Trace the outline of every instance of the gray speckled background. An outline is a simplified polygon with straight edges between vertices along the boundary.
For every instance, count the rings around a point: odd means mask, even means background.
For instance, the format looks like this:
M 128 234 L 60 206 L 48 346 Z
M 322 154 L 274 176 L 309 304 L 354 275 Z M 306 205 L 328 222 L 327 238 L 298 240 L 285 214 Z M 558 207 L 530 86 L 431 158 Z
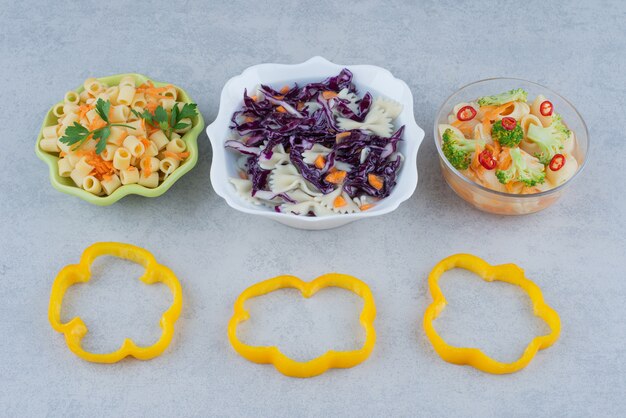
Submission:
M 626 412 L 625 195 L 622 188 L 625 142 L 626 5 L 621 1 L 550 2 L 543 1 L 501 2 L 494 8 L 483 2 L 444 1 L 347 3 L 334 1 L 282 2 L 154 2 L 148 7 L 136 2 L 16 2 L 3 0 L 0 9 L 0 136 L 3 142 L 0 208 L 0 416 L 332 416 L 392 415 L 397 416 L 624 416 Z M 414 94 L 417 121 L 427 133 L 418 157 L 420 181 L 415 195 L 392 214 L 329 231 L 307 233 L 233 211 L 209 187 L 211 152 L 205 133 L 199 138 L 201 155 L 198 166 L 159 199 L 129 197 L 104 209 L 55 191 L 49 184 L 47 168 L 33 153 L 34 141 L 46 109 L 87 77 L 135 71 L 183 86 L 197 102 L 207 121 L 214 119 L 223 82 L 252 64 L 264 62 L 300 63 L 316 54 L 340 63 L 369 63 L 386 67 L 409 84 Z M 441 178 L 431 132 L 436 109 L 451 92 L 470 81 L 493 76 L 515 76 L 546 84 L 572 101 L 586 119 L 592 140 L 592 155 L 584 173 L 557 205 L 541 213 L 524 217 L 498 217 L 478 212 L 458 199 Z M 162 356 L 146 363 L 130 359 L 114 365 L 91 364 L 77 359 L 47 323 L 47 306 L 51 283 L 60 267 L 77 261 L 83 249 L 94 241 L 125 241 L 147 248 L 177 273 L 184 287 L 185 303 L 172 345 Z M 245 287 L 262 279 L 289 272 L 308 280 L 328 271 L 351 273 L 369 283 L 376 297 L 378 341 L 370 360 L 350 370 L 336 370 L 306 381 L 284 377 L 271 367 L 248 363 L 229 347 L 225 329 L 235 298 Z M 443 362 L 434 352 L 421 330 L 421 316 L 429 301 L 425 279 L 432 266 L 442 257 L 461 251 L 474 253 L 493 263 L 514 262 L 524 267 L 562 318 L 563 335 L 554 347 L 539 353 L 528 368 L 514 375 L 494 376 Z M 329 348 L 355 348 L 363 339 L 357 320 L 360 299 L 334 289 L 306 301 L 288 290 L 251 303 L 253 321 L 242 327 L 241 336 L 248 342 L 275 343 L 297 358 L 310 358 Z M 545 330 L 531 314 L 526 296 L 514 287 L 483 282 L 454 272 L 442 282 L 451 303 L 436 326 L 454 344 L 478 345 L 499 359 L 510 360 L 519 355 L 531 337 Z M 131 279 L 140 271 L 122 262 L 98 264 L 91 285 L 74 287 L 68 295 L 64 319 L 80 313 L 91 328 L 84 344 L 94 350 L 112 349 L 127 335 L 148 344 L 159 335 L 158 317 L 170 299 L 166 288 L 144 286 Z

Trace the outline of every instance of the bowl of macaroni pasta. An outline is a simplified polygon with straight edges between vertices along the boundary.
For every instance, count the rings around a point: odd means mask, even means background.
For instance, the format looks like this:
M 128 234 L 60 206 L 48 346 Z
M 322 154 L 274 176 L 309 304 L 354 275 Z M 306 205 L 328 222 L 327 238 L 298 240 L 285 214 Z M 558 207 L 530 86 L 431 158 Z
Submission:
M 67 92 L 62 101 L 54 105 L 47 113 L 37 139 L 35 151 L 38 157 L 48 165 L 51 184 L 58 190 L 100 206 L 109 205 L 130 194 L 152 197 L 159 196 L 169 189 L 176 181 L 194 167 L 198 158 L 197 138 L 204 127 L 204 121 L 195 104 L 184 90 L 171 84 L 154 81 L 143 75 L 132 73 L 99 78 L 88 78 L 79 88 Z

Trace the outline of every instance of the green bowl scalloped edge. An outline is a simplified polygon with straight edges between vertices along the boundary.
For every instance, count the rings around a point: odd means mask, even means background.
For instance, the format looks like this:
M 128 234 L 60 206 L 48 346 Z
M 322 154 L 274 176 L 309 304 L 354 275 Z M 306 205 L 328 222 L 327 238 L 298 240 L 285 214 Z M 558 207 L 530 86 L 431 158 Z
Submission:
M 50 180 L 53 187 L 61 192 L 78 197 L 92 204 L 103 206 L 111 205 L 127 195 L 134 194 L 146 197 L 158 197 L 164 193 L 180 178 L 188 172 L 196 165 L 198 158 L 198 148 L 197 139 L 204 127 L 204 119 L 198 110 L 198 116 L 192 119 L 193 127 L 182 138 L 186 143 L 190 155 L 171 175 L 156 188 L 148 188 L 137 184 L 123 185 L 108 196 L 96 196 L 76 186 L 70 178 L 59 176 L 57 162 L 59 158 L 40 149 L 39 143 L 43 136 L 43 128 L 55 124 L 57 119 L 51 111 L 58 103 L 51 107 L 47 113 L 37 138 L 35 146 L 35 154 L 49 166 Z M 140 84 L 150 80 L 157 86 L 164 86 L 170 84 L 156 81 L 137 73 L 127 73 L 98 78 L 97 79 L 108 84 L 119 83 L 121 78 L 128 75 L 133 76 Z M 174 85 L 182 102 L 193 103 L 186 91 Z M 85 89 L 81 86 L 74 90 L 79 93 Z

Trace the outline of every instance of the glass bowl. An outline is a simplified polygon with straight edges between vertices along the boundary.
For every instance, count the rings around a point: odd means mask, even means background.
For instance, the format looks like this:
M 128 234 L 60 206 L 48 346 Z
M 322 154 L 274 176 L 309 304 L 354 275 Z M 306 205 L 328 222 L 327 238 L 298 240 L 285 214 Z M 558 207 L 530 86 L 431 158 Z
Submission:
M 448 185 L 463 199 L 477 208 L 490 213 L 505 215 L 520 215 L 532 213 L 545 209 L 556 202 L 582 171 L 586 163 L 589 146 L 589 136 L 587 128 L 581 116 L 572 104 L 557 93 L 546 87 L 539 84 L 521 79 L 511 78 L 493 78 L 474 82 L 463 87 L 447 98 L 438 111 L 434 125 L 434 138 L 439 156 L 441 171 Z M 534 194 L 513 194 L 495 191 L 478 184 L 466 177 L 450 164 L 442 151 L 438 125 L 442 123 L 448 123 L 448 116 L 455 105 L 461 102 L 470 102 L 482 96 L 496 94 L 516 88 L 522 88 L 528 92 L 530 99 L 539 94 L 543 94 L 553 103 L 555 111 L 563 116 L 563 120 L 570 130 L 574 131 L 576 138 L 576 147 L 572 153 L 577 160 L 579 167 L 576 173 L 566 182 L 552 189 Z

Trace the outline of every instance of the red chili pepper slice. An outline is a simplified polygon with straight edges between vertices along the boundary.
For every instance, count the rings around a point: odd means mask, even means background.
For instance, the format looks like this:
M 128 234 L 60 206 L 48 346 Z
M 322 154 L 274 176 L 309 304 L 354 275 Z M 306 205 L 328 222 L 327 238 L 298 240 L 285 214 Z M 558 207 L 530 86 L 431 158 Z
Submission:
M 507 130 L 512 130 L 516 128 L 517 122 L 514 118 L 510 117 L 504 117 L 502 120 L 502 127 L 506 129 Z
M 540 111 L 541 115 L 546 116 L 548 116 L 552 115 L 553 111 L 553 104 L 549 101 L 545 100 L 547 101 L 543 101 L 540 105 Z
M 566 162 L 565 156 L 562 154 L 555 154 L 552 158 L 549 164 L 549 166 L 550 170 L 554 171 L 558 171 L 559 170 L 565 165 L 565 160 Z
M 479 154 L 478 159 L 480 163 L 485 169 L 490 170 L 494 169 L 497 165 L 497 162 L 493 156 L 492 152 L 489 150 L 485 149 Z
M 472 106 L 467 105 L 467 106 L 462 107 L 457 113 L 457 119 L 461 121 L 468 121 L 472 119 L 476 116 L 477 112 Z

